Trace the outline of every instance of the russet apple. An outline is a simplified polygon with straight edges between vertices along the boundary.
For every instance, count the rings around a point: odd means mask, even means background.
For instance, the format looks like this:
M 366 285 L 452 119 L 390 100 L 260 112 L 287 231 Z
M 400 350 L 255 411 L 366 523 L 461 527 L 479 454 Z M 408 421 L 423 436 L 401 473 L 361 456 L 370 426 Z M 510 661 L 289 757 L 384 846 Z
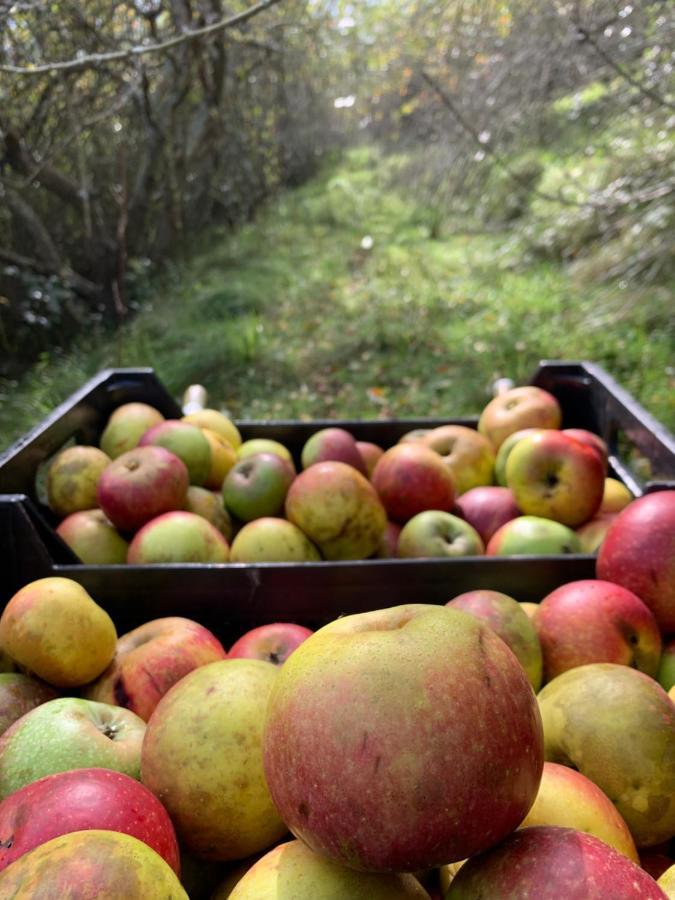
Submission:
M 296 648 L 314 633 L 309 628 L 293 623 L 272 623 L 257 627 L 245 633 L 233 644 L 228 653 L 230 659 L 239 658 L 260 659 L 281 666 Z
M 5 798 L 21 788 L 47 775 L 72 769 L 95 767 L 116 770 L 135 778 L 139 777 L 141 750 L 146 725 L 138 716 L 124 708 L 73 697 L 61 697 L 37 706 L 11 725 L 0 738 L 0 800 Z
M 176 873 L 180 875 L 180 856 L 175 832 L 167 812 L 154 795 L 136 780 L 120 772 L 102 768 L 79 768 L 46 776 L 19 789 L 0 803 L 0 870 L 4 869 L 24 854 L 58 836 L 87 829 L 109 830 L 128 834 L 142 841 L 158 853 Z
M 338 461 L 316 462 L 296 477 L 288 491 L 285 506 L 286 517 L 301 529 L 318 548 L 324 558 L 329 560 L 364 559 L 376 552 L 386 527 L 386 512 L 372 484 L 352 466 Z
M 139 447 L 154 446 L 163 447 L 178 456 L 187 467 L 190 484 L 204 485 L 209 477 L 212 456 L 209 442 L 201 428 L 181 420 L 172 419 L 162 422 L 148 430 L 139 441 Z
M 281 839 L 288 830 L 275 810 L 263 773 L 261 742 L 264 714 L 270 692 L 281 668 L 260 660 L 230 659 L 200 667 L 184 677 L 160 701 L 149 721 L 143 746 L 141 770 L 142 780 L 167 808 L 182 843 L 199 858 L 224 861 L 240 859 L 267 848 Z
M 315 562 L 321 559 L 318 550 L 298 527 L 287 520 L 273 517 L 261 517 L 245 524 L 237 534 L 232 544 L 229 562 L 239 563 L 282 562 Z
M 620 512 L 610 526 L 599 552 L 596 567 L 596 577 L 622 585 L 637 594 L 652 611 L 664 634 L 675 632 L 675 490 L 663 490 L 647 494 L 631 503 Z
M 655 846 L 675 836 L 675 706 L 660 686 L 649 676 L 623 665 L 608 663 L 593 663 L 570 669 L 549 682 L 538 695 L 544 728 L 546 760 L 573 767 L 591 779 L 612 801 L 626 822 L 638 847 Z
M 440 454 L 444 462 L 452 474 L 456 493 L 463 494 L 473 488 L 492 484 L 494 477 L 495 452 L 489 440 L 474 429 L 465 426 L 450 424 L 433 429 L 423 437 L 421 443 Z
M 144 842 L 131 835 L 109 830 L 87 829 L 62 835 L 40 845 L 22 856 L 0 874 L 0 896 L 20 900 L 58 898 L 62 900 L 88 900 L 92 897 L 131 900 L 147 900 L 160 897 L 164 900 L 189 900 L 176 874 L 164 859 Z
M 69 515 L 57 527 L 56 532 L 74 552 L 84 564 L 97 565 L 113 565 L 125 563 L 129 545 L 100 509 L 90 509 L 76 512 Z
M 105 669 L 113 657 L 117 636 L 115 626 L 109 615 L 96 603 L 82 586 L 70 578 L 48 577 L 30 583 L 22 588 L 10 599 L 0 618 L 0 645 L 15 661 L 55 687 L 73 688 L 83 685 L 95 678 Z
M 483 555 L 485 551 L 483 543 L 477 532 L 469 523 L 458 517 L 444 511 L 431 509 L 417 514 L 404 525 L 399 536 L 397 553 L 400 558 L 442 558 Z
M 267 706 L 263 743 L 265 775 L 276 806 L 291 831 L 322 856 L 364 871 L 419 871 L 470 855 L 502 839 L 519 824 L 536 796 L 543 763 L 541 726 L 532 689 L 516 657 L 487 625 L 460 611 L 435 606 L 411 605 L 343 617 L 323 627 L 299 646 L 280 669 Z
M 130 402 L 117 407 L 110 416 L 100 439 L 100 447 L 111 459 L 115 459 L 119 456 L 135 448 L 143 435 L 147 430 L 165 420 L 164 416 L 156 409 L 148 404 L 137 402 Z
M 17 720 L 37 706 L 57 697 L 56 691 L 50 686 L 36 679 L 22 673 L 15 672 L 0 673 L 0 736 Z
M 240 459 L 231 469 L 223 482 L 222 493 L 224 504 L 228 511 L 242 522 L 248 522 L 263 517 L 277 517 L 283 510 L 286 496 L 295 476 L 293 464 L 276 453 L 260 452 Z
M 64 517 L 78 511 L 90 509 L 97 506 L 97 488 L 101 475 L 111 461 L 105 453 L 96 447 L 76 445 L 61 451 L 49 465 L 47 473 L 47 485 L 48 505 L 56 515 Z
M 482 411 L 478 424 L 478 431 L 489 439 L 497 451 L 505 439 L 514 432 L 529 427 L 544 429 L 559 429 L 562 419 L 560 406 L 556 398 L 548 392 L 535 386 L 519 386 L 511 389 L 493 398 Z
M 114 526 L 123 532 L 134 532 L 151 519 L 163 513 L 183 507 L 189 483 L 188 471 L 184 463 L 174 454 L 162 447 L 147 446 L 137 448 L 121 455 L 110 464 L 101 475 L 97 491 L 98 504 Z
M 641 900 L 664 900 L 663 893 L 651 877 L 632 861 L 596 837 L 574 829 L 554 826 L 539 826 L 516 831 L 500 844 L 467 861 L 454 878 L 444 900 L 473 900 L 478 897 L 493 900 L 523 900 L 530 897 L 537 900 Z
M 639 865 L 640 859 L 628 826 L 610 800 L 595 783 L 581 773 L 567 766 L 545 761 L 538 793 L 533 805 L 519 828 L 539 826 L 557 826 L 571 828 L 588 833 L 601 840 Z
M 229 545 L 221 533 L 203 517 L 184 511 L 166 512 L 149 521 L 136 533 L 129 546 L 127 562 L 132 565 L 140 565 L 177 562 L 194 563 L 220 563 L 227 562 L 229 557 Z
M 458 514 L 474 527 L 486 545 L 498 529 L 507 522 L 521 515 L 520 511 L 516 504 L 512 491 L 508 488 L 497 486 L 480 486 L 471 489 L 457 498 L 454 505 L 459 510 Z
M 402 525 L 419 513 L 428 510 L 438 510 L 448 512 L 453 508 L 455 493 L 454 478 L 439 454 L 421 442 L 398 443 L 385 452 L 378 461 L 371 475 L 371 481 L 387 512 L 388 518 Z
M 542 652 L 538 636 L 534 626 L 517 601 L 509 596 L 500 592 L 489 590 L 474 590 L 459 595 L 445 604 L 448 608 L 461 610 L 482 620 L 491 627 L 500 638 L 507 644 L 523 667 L 534 690 L 538 691 L 542 682 Z
M 285 896 L 298 900 L 429 900 L 429 896 L 412 874 L 384 874 L 354 871 L 320 856 L 298 839 L 280 844 L 255 863 L 236 884 L 230 895 L 216 892 L 218 900 L 229 895 L 229 900 L 276 900 Z
M 577 527 L 592 518 L 597 512 L 601 504 L 604 488 L 604 469 L 600 458 L 594 449 L 557 430 L 545 430 L 521 439 L 513 448 L 508 459 L 506 469 L 507 484 L 513 492 L 516 503 L 524 514 L 549 518 L 571 527 Z
M 509 521 L 494 533 L 486 548 L 486 556 L 543 555 L 580 553 L 581 548 L 578 536 L 568 527 L 550 519 L 533 516 L 519 516 Z
M 217 410 L 206 408 L 188 414 L 182 417 L 182 421 L 200 428 L 207 428 L 219 434 L 223 437 L 237 450 L 240 446 L 242 442 L 241 435 L 237 427 L 229 417 Z
M 128 708 L 146 722 L 161 698 L 180 679 L 197 667 L 227 658 L 226 651 L 213 633 L 197 622 L 181 617 L 164 617 L 149 621 L 120 637 L 117 642 L 114 660 L 98 679 L 84 689 L 84 695 L 87 699 Z
M 583 664 L 605 662 L 627 665 L 654 677 L 658 669 L 661 652 L 661 636 L 654 616 L 645 604 L 633 593 L 617 585 L 600 580 L 587 579 L 568 583 L 559 587 L 542 599 L 534 619 L 543 652 L 545 681 L 549 681 L 569 669 Z

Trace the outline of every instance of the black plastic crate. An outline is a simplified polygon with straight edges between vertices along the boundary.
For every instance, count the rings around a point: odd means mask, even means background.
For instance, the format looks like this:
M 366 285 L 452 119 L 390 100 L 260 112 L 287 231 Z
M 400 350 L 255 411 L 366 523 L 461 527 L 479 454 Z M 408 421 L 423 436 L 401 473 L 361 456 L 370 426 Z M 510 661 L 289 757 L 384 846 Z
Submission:
M 196 618 L 227 640 L 254 625 L 285 619 L 316 627 L 337 616 L 407 602 L 443 603 L 462 591 L 481 588 L 500 590 L 521 600 L 538 600 L 561 583 L 594 576 L 594 557 L 583 555 L 523 557 L 472 557 L 448 559 L 376 560 L 336 562 L 201 565 L 83 566 L 52 529 L 53 517 L 39 501 L 36 475 L 47 460 L 68 441 L 96 444 L 110 412 L 122 403 L 138 400 L 154 405 L 169 418 L 179 416 L 182 410 L 150 369 L 124 369 L 101 372 L 0 457 L 0 534 L 9 535 L 0 548 L 4 574 L 0 604 L 25 582 L 49 575 L 63 575 L 77 580 L 112 614 L 119 628 L 127 629 L 159 615 L 183 615 Z M 610 449 L 610 468 L 637 496 L 654 489 L 675 488 L 675 438 L 600 368 L 590 363 L 543 361 L 530 382 L 556 395 L 563 409 L 563 427 L 584 427 L 602 435 Z M 356 438 L 390 446 L 409 430 L 449 423 L 476 425 L 476 419 L 423 418 L 388 420 L 238 421 L 243 438 L 268 437 L 285 443 L 297 458 L 308 436 L 321 427 L 337 425 L 351 431 Z

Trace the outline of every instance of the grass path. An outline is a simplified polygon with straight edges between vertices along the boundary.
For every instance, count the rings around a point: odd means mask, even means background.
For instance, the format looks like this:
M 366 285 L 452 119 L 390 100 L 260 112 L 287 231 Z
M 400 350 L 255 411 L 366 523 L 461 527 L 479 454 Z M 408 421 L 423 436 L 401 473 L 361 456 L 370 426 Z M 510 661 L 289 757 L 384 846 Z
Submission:
M 618 285 L 591 287 L 577 283 L 560 267 L 547 263 L 526 264 L 511 234 L 468 235 L 456 230 L 439 239 L 430 239 L 426 212 L 411 195 L 389 188 L 392 165 L 371 151 L 357 150 L 302 188 L 283 195 L 253 222 L 232 235 L 212 233 L 190 262 L 176 267 L 154 283 L 152 299 L 116 341 L 108 335 L 86 341 L 68 355 L 46 359 L 18 384 L 0 384 L 0 448 L 31 426 L 88 377 L 105 366 L 151 365 L 176 396 L 191 382 L 206 385 L 212 403 L 238 417 L 269 417 L 455 415 L 476 412 L 484 405 L 493 379 L 502 375 L 526 381 L 540 358 L 592 359 L 603 365 L 669 427 L 675 427 L 675 373 L 672 293 L 665 288 L 649 288 L 635 294 Z

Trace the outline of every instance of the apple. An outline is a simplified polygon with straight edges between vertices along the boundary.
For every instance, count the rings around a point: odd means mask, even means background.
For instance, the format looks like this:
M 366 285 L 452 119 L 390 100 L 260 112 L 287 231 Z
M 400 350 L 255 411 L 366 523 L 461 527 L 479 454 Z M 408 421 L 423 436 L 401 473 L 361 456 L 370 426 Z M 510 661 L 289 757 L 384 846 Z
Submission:
M 136 780 L 122 773 L 102 768 L 81 768 L 46 776 L 19 789 L 0 803 L 0 871 L 34 848 L 60 835 L 89 829 L 108 830 L 129 834 L 144 842 L 159 854 L 176 873 L 180 875 L 180 856 L 175 832 L 167 812 L 154 795 Z
M 566 766 L 551 762 L 545 762 L 538 793 L 533 805 L 519 827 L 554 826 L 573 828 L 593 835 L 639 865 L 640 859 L 628 826 L 610 800 L 595 783 L 579 772 Z
M 22 673 L 0 673 L 0 736 L 4 733 L 15 721 L 35 707 L 57 697 L 56 691 L 50 686 L 36 679 Z
M 524 514 L 549 518 L 571 527 L 579 526 L 593 517 L 597 512 L 602 501 L 605 475 L 603 465 L 596 451 L 559 431 L 545 430 L 521 439 L 513 448 L 508 458 L 506 469 L 507 484 L 513 492 L 516 503 Z
M 63 520 L 56 529 L 57 534 L 63 539 L 84 564 L 95 565 L 113 565 L 126 563 L 128 543 L 119 533 L 100 509 L 90 509 L 72 513 Z
M 220 491 L 216 492 L 198 486 L 190 485 L 187 490 L 184 507 L 185 511 L 201 516 L 212 524 L 223 536 L 228 542 L 232 539 L 234 530 L 231 518 L 223 504 L 222 496 Z
M 496 451 L 510 434 L 528 427 L 543 429 L 560 429 L 562 414 L 558 400 L 550 393 L 535 386 L 519 386 L 504 392 L 493 398 L 482 411 L 478 424 L 478 431 L 490 440 Z
M 353 559 L 364 559 L 372 555 L 378 548 L 386 527 L 386 512 L 373 486 L 367 478 L 350 465 L 337 461 L 328 461 L 314 464 L 297 476 L 288 491 L 285 506 L 286 517 L 301 529 L 318 548 L 323 557 L 330 560 Z
M 291 623 L 272 623 L 257 627 L 245 633 L 231 647 L 228 654 L 228 659 L 238 658 L 259 659 L 278 665 L 282 665 L 295 649 L 314 633 L 309 629 L 303 626 Z
M 128 554 L 128 563 L 132 565 L 140 565 L 177 562 L 194 563 L 220 563 L 227 562 L 229 557 L 229 546 L 222 533 L 201 516 L 183 511 L 174 511 L 160 515 L 145 524 L 136 534 L 130 544 Z
M 301 457 L 302 468 L 306 469 L 319 462 L 332 461 L 338 461 L 352 466 L 363 475 L 367 475 L 366 465 L 351 433 L 342 428 L 330 427 L 315 432 L 306 442 L 302 450 Z
M 240 879 L 229 894 L 216 892 L 215 898 L 223 898 L 229 896 L 229 900 L 263 900 L 287 896 L 295 900 L 375 900 L 429 900 L 429 895 L 412 874 L 385 874 L 354 871 L 320 856 L 300 841 L 294 840 L 279 845 L 270 851 L 253 865 Z
M 240 859 L 271 846 L 284 836 L 287 829 L 275 809 L 264 778 L 261 754 L 261 739 L 265 709 L 272 686 L 282 669 L 262 660 L 230 659 L 200 667 L 184 677 L 160 701 L 149 721 L 143 746 L 141 768 L 142 780 L 167 808 L 182 843 L 199 858 L 224 861 Z
M 163 447 L 178 456 L 184 463 L 188 471 L 190 484 L 204 485 L 210 475 L 212 454 L 209 442 L 201 428 L 181 420 L 166 420 L 146 431 L 139 442 L 139 447 L 152 446 Z
M 241 528 L 233 542 L 230 555 L 230 562 L 237 563 L 285 562 L 315 562 L 321 559 L 319 552 L 302 531 L 294 524 L 284 519 L 271 517 L 262 517 L 249 522 Z
M 223 437 L 237 450 L 242 442 L 241 434 L 232 420 L 227 416 L 219 411 L 206 408 L 188 414 L 182 417 L 182 421 L 200 428 L 207 428 L 219 434 Z
M 608 448 L 606 442 L 598 435 L 588 430 L 579 428 L 568 428 L 561 432 L 596 450 L 599 455 L 604 467 L 606 475 L 608 463 Z
M 521 608 L 531 620 L 532 620 L 539 606 L 538 602 L 518 601 Z
M 261 517 L 276 517 L 282 512 L 286 495 L 295 477 L 295 470 L 290 462 L 275 453 L 261 452 L 244 458 L 236 463 L 228 474 L 223 483 L 222 494 L 226 508 L 241 521 L 248 522 Z
M 543 826 L 523 829 L 515 832 L 499 845 L 467 861 L 454 878 L 444 900 L 464 900 L 468 898 L 492 898 L 502 900 L 519 900 L 530 897 L 542 900 L 664 900 L 664 895 L 653 879 L 636 864 L 596 837 L 570 828 Z
M 53 686 L 68 688 L 80 686 L 97 677 L 106 667 L 113 657 L 117 636 L 114 624 L 109 616 L 91 597 L 81 585 L 70 579 L 58 577 L 48 577 L 30 583 L 22 588 L 10 599 L 0 618 L 0 646 L 17 662 Z
M 388 520 L 379 546 L 374 556 L 380 559 L 389 559 L 398 557 L 398 543 L 401 531 L 401 526 Z
M 616 513 L 606 514 L 599 513 L 575 530 L 580 542 L 581 552 L 593 555 L 597 553 L 605 538 L 611 524 L 616 516 Z
M 433 429 L 429 428 L 416 428 L 418 429 L 413 429 L 407 432 L 399 438 L 399 443 L 406 443 L 420 441 Z
M 671 900 L 675 897 L 675 864 L 662 873 L 658 879 L 657 883 L 664 893 L 665 897 Z
M 675 639 L 671 639 L 662 647 L 662 653 L 656 677 L 658 681 L 667 692 L 675 685 Z
M 440 510 L 428 510 L 413 517 L 404 525 L 399 537 L 397 551 L 399 558 L 442 558 L 483 555 L 485 551 L 484 545 L 475 529 L 468 523 L 454 515 Z
M 605 484 L 602 501 L 599 514 L 605 514 L 618 513 L 633 501 L 634 497 L 630 490 L 620 481 L 613 478 L 609 477 L 605 479 Z
M 371 481 L 385 508 L 389 519 L 402 524 L 424 510 L 439 510 L 448 512 L 453 508 L 455 493 L 453 476 L 440 455 L 420 442 L 408 442 L 395 445 L 383 454 L 372 472 Z
M 291 453 L 286 446 L 276 440 L 261 438 L 256 439 L 250 439 L 242 443 L 237 450 L 237 459 L 241 460 L 259 453 L 273 453 L 290 463 L 295 471 L 295 464 Z
M 127 900 L 147 900 L 160 897 L 164 900 L 189 900 L 175 872 L 154 849 L 131 835 L 109 830 L 90 829 L 73 832 L 54 838 L 26 853 L 0 874 L 0 896 L 7 898 L 41 900 L 51 898 L 62 900 L 89 900 L 93 898 L 123 898 Z
M 501 444 L 496 454 L 495 463 L 495 481 L 498 486 L 506 487 L 507 483 L 506 478 L 506 465 L 511 451 L 517 442 L 524 437 L 537 433 L 543 429 L 535 428 L 526 428 L 517 431 L 509 435 Z
M 384 453 L 384 449 L 375 443 L 363 441 L 356 441 L 356 445 L 363 459 L 366 470 L 366 475 L 370 478 L 373 470 L 377 462 Z
M 540 602 L 534 621 L 543 652 L 545 681 L 549 681 L 569 669 L 589 663 L 615 663 L 630 666 L 653 677 L 657 674 L 661 652 L 661 637 L 655 618 L 645 604 L 633 593 L 609 582 L 588 579 L 568 583 L 554 590 Z
M 484 543 L 487 544 L 496 531 L 507 522 L 521 515 L 520 511 L 515 502 L 512 491 L 508 488 L 497 486 L 480 486 L 471 489 L 457 498 L 455 504 L 461 516 L 476 529 Z
M 180 679 L 197 667 L 226 658 L 227 654 L 220 642 L 208 629 L 196 622 L 183 617 L 165 617 L 149 621 L 118 638 L 114 660 L 98 679 L 85 689 L 84 695 L 87 699 L 128 708 L 146 722 L 161 698 Z
M 115 459 L 119 456 L 135 448 L 144 433 L 164 420 L 164 416 L 155 408 L 147 404 L 139 402 L 132 402 L 121 405 L 113 411 L 108 420 L 100 439 L 100 447 L 110 459 Z
M 343 617 L 323 627 L 299 646 L 279 671 L 267 705 L 263 742 L 265 775 L 276 807 L 292 832 L 316 852 L 336 862 L 367 871 L 419 871 L 468 856 L 502 839 L 520 823 L 535 798 L 543 764 L 542 732 L 535 697 L 522 667 L 508 648 L 486 624 L 462 612 L 436 606 L 410 605 Z
M 237 452 L 227 440 L 220 434 L 207 428 L 202 428 L 201 430 L 209 445 L 210 451 L 210 464 L 208 473 L 203 483 L 204 487 L 211 490 L 220 491 L 225 477 L 237 461 Z
M 544 555 L 551 555 L 579 553 L 581 549 L 579 538 L 569 527 L 549 519 L 533 516 L 518 516 L 498 529 L 488 543 L 486 550 L 487 556 Z
M 14 722 L 0 738 L 0 800 L 5 798 L 22 787 L 47 775 L 72 769 L 96 767 L 116 770 L 135 778 L 139 777 L 141 747 L 146 726 L 142 720 L 129 710 L 80 698 L 61 697 L 39 705 Z
M 507 644 L 523 667 L 534 690 L 539 690 L 542 682 L 542 652 L 537 633 L 534 626 L 517 601 L 506 594 L 490 590 L 476 590 L 463 593 L 445 604 L 448 608 L 461 610 L 482 620 Z
M 452 474 L 456 492 L 462 494 L 473 488 L 492 484 L 494 475 L 495 452 L 489 440 L 474 429 L 465 426 L 450 424 L 433 429 L 422 439 L 421 443 L 440 454 Z
M 135 449 L 123 454 L 113 461 L 102 473 L 97 490 L 98 504 L 112 524 L 123 532 L 134 532 L 149 520 L 165 512 L 183 507 L 189 482 L 188 472 L 184 463 L 174 454 L 162 447 L 147 446 Z
M 623 665 L 608 663 L 593 663 L 570 669 L 549 682 L 541 691 L 538 697 L 544 728 L 546 759 L 576 768 L 594 782 L 612 801 L 626 822 L 638 847 L 654 846 L 675 836 L 675 707 L 661 687 L 649 676 Z
M 102 451 L 96 447 L 76 445 L 61 451 L 49 465 L 47 473 L 47 486 L 48 506 L 57 515 L 63 517 L 77 511 L 91 509 L 97 505 L 97 486 L 102 473 L 111 462 L 110 458 Z
M 619 584 L 637 594 L 653 612 L 662 631 L 667 634 L 675 631 L 675 490 L 665 490 L 647 494 L 635 500 L 619 513 L 609 529 L 599 552 L 596 565 L 596 574 L 598 578 Z

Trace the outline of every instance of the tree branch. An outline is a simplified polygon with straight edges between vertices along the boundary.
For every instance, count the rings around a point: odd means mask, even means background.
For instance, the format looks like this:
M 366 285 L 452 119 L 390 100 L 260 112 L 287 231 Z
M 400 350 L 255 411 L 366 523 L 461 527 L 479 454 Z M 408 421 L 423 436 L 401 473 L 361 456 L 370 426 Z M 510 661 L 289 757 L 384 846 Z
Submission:
M 195 39 L 210 36 L 241 24 L 262 12 L 281 2 L 281 0 L 263 0 L 247 10 L 217 22 L 192 30 L 187 30 L 178 35 L 159 43 L 135 46 L 127 49 L 97 54 L 85 55 L 79 58 L 26 67 L 9 65 L 0 65 L 0 71 L 11 74 L 22 75 L 40 75 L 60 71 L 77 71 L 112 62 L 127 61 L 144 55 L 166 51 Z
M 18 254 L 4 247 L 0 247 L 0 261 L 23 270 L 28 269 L 45 276 L 59 276 L 65 284 L 81 295 L 88 298 L 95 298 L 99 296 L 101 291 L 100 287 L 67 268 L 59 269 L 58 265 L 53 265 L 28 257 Z

